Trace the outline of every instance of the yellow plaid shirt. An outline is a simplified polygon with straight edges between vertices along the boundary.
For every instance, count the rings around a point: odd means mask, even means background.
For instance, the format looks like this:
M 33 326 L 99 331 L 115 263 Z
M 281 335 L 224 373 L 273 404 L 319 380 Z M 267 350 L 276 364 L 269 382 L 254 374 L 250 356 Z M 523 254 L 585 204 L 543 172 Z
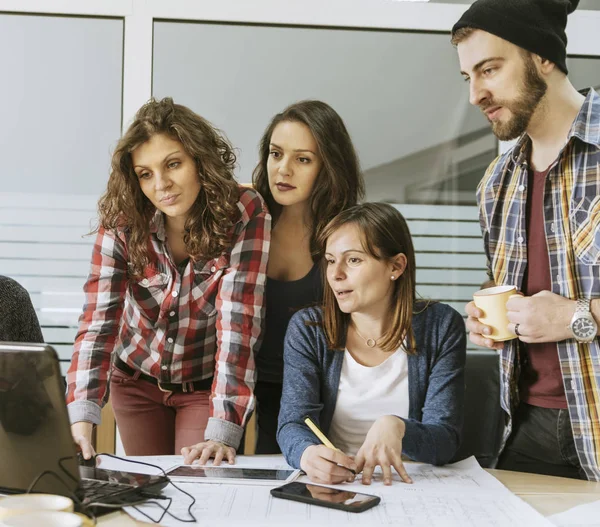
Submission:
M 569 298 L 600 298 L 600 96 L 592 89 L 584 90 L 585 101 L 569 133 L 567 142 L 548 172 L 544 194 L 544 218 L 553 293 Z M 501 155 L 490 165 L 477 190 L 481 226 L 488 263 L 488 275 L 499 285 L 509 284 L 521 287 L 527 262 L 526 206 L 530 141 L 525 133 L 513 148 Z M 598 337 L 588 345 L 571 338 L 557 343 L 559 358 L 575 443 L 581 465 L 590 480 L 600 481 L 600 341 Z M 503 445 L 511 432 L 511 412 L 519 403 L 518 385 L 519 369 L 519 340 L 505 342 L 501 355 L 501 403 L 508 416 Z

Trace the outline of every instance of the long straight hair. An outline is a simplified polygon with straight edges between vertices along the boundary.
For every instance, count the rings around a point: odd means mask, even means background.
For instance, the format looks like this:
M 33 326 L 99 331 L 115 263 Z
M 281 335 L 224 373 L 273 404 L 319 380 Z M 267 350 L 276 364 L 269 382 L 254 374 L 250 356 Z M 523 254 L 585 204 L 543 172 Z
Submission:
M 270 145 L 271 137 L 276 126 L 282 122 L 297 122 L 305 124 L 309 129 L 316 142 L 323 165 L 314 185 L 309 201 L 309 212 L 314 221 L 310 241 L 310 249 L 314 260 L 318 254 L 317 239 L 320 232 L 330 220 L 343 210 L 357 204 L 364 196 L 364 182 L 357 155 L 351 139 L 343 120 L 333 108 L 324 102 L 316 100 L 305 100 L 293 104 L 274 116 L 262 136 L 259 147 L 259 161 L 253 172 L 253 184 L 257 191 L 262 195 L 266 202 L 275 224 L 283 207 L 276 202 L 270 189 L 267 165 L 271 149 Z
M 407 223 L 401 213 L 391 205 L 383 203 L 364 203 L 345 210 L 333 219 L 323 230 L 319 238 L 320 249 L 324 254 L 328 239 L 342 226 L 350 224 L 356 225 L 361 233 L 363 250 L 369 255 L 379 261 L 392 261 L 400 252 L 406 256 L 407 264 L 403 273 L 394 281 L 390 310 L 389 330 L 382 337 L 381 349 L 388 352 L 398 349 L 406 339 L 407 345 L 406 351 L 410 354 L 416 353 L 416 343 L 412 326 L 412 318 L 416 300 L 416 277 L 415 254 L 411 236 Z M 324 290 L 323 313 L 323 327 L 330 349 L 341 350 L 345 349 L 347 332 L 350 320 L 350 314 L 341 311 L 332 289 L 328 284 Z

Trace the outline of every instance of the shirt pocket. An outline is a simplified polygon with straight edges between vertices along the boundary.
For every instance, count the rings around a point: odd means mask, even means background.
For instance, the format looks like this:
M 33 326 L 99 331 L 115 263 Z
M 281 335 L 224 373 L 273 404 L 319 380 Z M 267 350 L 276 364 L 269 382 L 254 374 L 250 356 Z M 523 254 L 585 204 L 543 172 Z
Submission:
M 158 321 L 168 285 L 169 279 L 168 275 L 159 272 L 159 273 L 144 276 L 144 278 L 136 280 L 130 283 L 130 291 L 129 300 L 139 314 L 144 318 L 154 323 Z
M 577 202 L 571 201 L 571 211 L 569 217 L 574 251 L 578 259 L 586 265 L 596 265 L 600 264 L 600 195 L 585 196 Z
M 210 260 L 204 263 L 198 263 L 194 265 L 194 282 L 191 293 L 192 303 L 191 310 L 193 315 L 199 318 L 210 318 L 216 316 L 217 311 L 216 306 L 216 301 L 222 277 L 229 266 L 229 255 L 221 255 L 219 258 Z

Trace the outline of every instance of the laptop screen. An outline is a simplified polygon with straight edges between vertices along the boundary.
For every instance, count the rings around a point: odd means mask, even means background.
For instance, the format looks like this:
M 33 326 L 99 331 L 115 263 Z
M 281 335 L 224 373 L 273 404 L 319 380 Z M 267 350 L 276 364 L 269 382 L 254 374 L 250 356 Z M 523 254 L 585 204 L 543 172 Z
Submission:
M 80 479 L 75 448 L 71 433 L 57 354 L 52 347 L 44 344 L 32 344 L 0 342 L 0 488 L 11 492 L 28 490 L 33 484 L 32 492 L 45 492 L 70 496 L 78 486 Z

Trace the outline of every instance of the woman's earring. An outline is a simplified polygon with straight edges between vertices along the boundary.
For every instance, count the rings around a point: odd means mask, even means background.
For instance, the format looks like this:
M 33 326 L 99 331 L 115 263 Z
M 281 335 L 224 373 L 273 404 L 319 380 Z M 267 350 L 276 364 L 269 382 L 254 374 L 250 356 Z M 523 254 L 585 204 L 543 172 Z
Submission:
M 395 280 L 395 276 L 393 274 L 391 277 L 391 280 Z

